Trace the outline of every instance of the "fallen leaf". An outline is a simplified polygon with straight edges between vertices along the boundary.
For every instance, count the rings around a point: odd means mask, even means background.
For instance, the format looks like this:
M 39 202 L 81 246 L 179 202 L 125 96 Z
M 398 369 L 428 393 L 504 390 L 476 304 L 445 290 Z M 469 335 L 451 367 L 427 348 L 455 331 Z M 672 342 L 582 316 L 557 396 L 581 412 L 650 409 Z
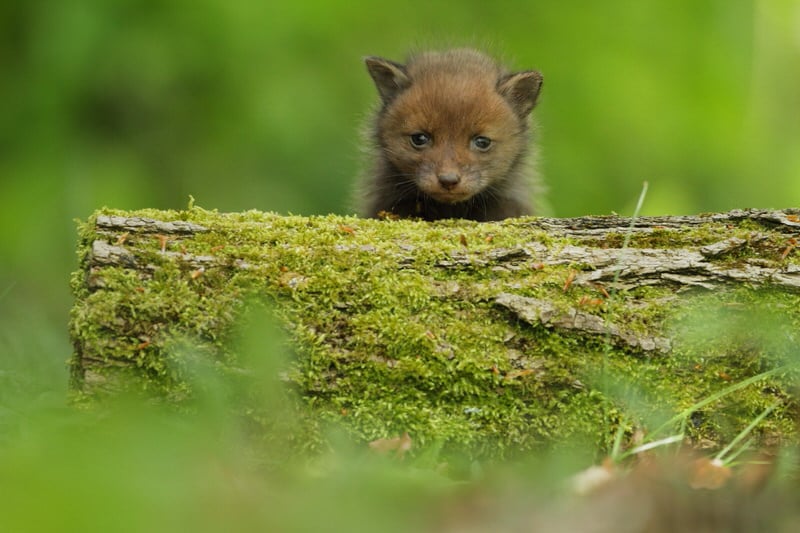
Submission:
M 690 487 L 694 489 L 709 489 L 714 490 L 724 486 L 732 474 L 730 468 L 725 466 L 720 460 L 703 457 L 694 461 L 690 470 L 689 483 Z
M 570 270 L 570 271 L 564 284 L 563 288 L 563 292 L 566 292 L 569 288 L 573 282 L 577 275 L 577 272 L 574 270 Z
M 786 259 L 786 258 L 792 251 L 797 245 L 797 240 L 793 238 L 792 238 L 788 240 L 788 244 L 781 254 L 781 260 Z
M 581 495 L 585 495 L 590 493 L 607 484 L 618 476 L 613 463 L 608 457 L 601 465 L 594 465 L 574 475 L 570 479 L 570 484 L 574 493 Z
M 610 298 L 610 295 L 603 285 L 599 284 L 595 284 L 595 288 L 606 298 Z
M 762 453 L 761 457 L 757 460 L 746 464 L 739 473 L 736 479 L 736 486 L 741 490 L 748 494 L 754 494 L 762 490 L 772 477 L 775 471 L 775 464 L 771 457 Z

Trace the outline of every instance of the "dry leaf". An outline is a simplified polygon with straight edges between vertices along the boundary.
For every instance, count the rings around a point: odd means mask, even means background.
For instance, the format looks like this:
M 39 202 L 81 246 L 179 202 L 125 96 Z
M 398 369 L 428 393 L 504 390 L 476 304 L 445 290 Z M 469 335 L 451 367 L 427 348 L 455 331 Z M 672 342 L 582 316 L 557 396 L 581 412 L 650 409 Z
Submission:
M 566 292 L 569 288 L 575 279 L 577 275 L 577 271 L 571 269 L 565 281 L 563 288 L 563 291 Z
M 585 495 L 590 493 L 607 484 L 611 481 L 616 478 L 616 469 L 611 458 L 606 458 L 601 465 L 594 465 L 574 475 L 570 478 L 570 482 L 573 492 L 579 495 Z
M 689 478 L 689 485 L 694 489 L 718 489 L 724 485 L 732 475 L 730 468 L 725 466 L 720 460 L 703 457 L 695 460 L 692 465 Z
M 798 244 L 798 243 L 797 239 L 793 238 L 788 239 L 788 244 L 784 250 L 781 255 L 781 260 L 786 259 L 786 258 Z
M 761 491 L 771 479 L 775 470 L 775 465 L 770 456 L 762 453 L 757 461 L 746 464 L 738 474 L 736 480 L 736 486 L 744 492 L 748 494 L 755 494 Z

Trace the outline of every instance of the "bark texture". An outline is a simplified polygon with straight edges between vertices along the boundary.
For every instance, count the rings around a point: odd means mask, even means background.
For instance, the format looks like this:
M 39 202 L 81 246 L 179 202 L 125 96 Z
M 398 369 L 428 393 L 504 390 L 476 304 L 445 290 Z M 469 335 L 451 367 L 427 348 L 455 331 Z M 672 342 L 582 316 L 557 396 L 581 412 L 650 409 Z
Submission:
M 417 439 L 440 439 L 465 445 L 529 445 L 576 431 L 585 421 L 613 411 L 614 397 L 591 403 L 593 369 L 617 365 L 622 379 L 647 380 L 652 389 L 667 387 L 656 374 L 697 368 L 745 379 L 766 366 L 762 352 L 739 357 L 754 341 L 729 332 L 694 349 L 687 340 L 695 323 L 724 312 L 726 319 L 747 323 L 750 311 L 771 321 L 787 352 L 797 347 L 791 332 L 800 322 L 800 210 L 741 210 L 696 216 L 642 217 L 521 218 L 498 223 L 381 221 L 342 217 L 285 217 L 261 213 L 222 214 L 196 209 L 182 212 L 98 212 L 80 226 L 80 268 L 72 278 L 76 300 L 71 323 L 75 388 L 88 395 L 125 388 L 132 380 L 176 400 L 192 395 L 175 339 L 190 339 L 195 351 L 223 366 L 237 366 L 237 353 L 229 342 L 232 329 L 254 296 L 268 299 L 296 345 L 297 359 L 280 376 L 293 384 L 323 418 L 340 420 L 366 439 L 416 431 Z M 674 390 L 684 404 L 727 384 L 691 375 Z M 589 432 L 601 442 L 613 435 L 613 425 L 631 418 L 618 416 Z M 764 399 L 762 394 L 740 416 L 745 421 Z M 552 398 L 552 393 L 582 399 L 576 405 Z

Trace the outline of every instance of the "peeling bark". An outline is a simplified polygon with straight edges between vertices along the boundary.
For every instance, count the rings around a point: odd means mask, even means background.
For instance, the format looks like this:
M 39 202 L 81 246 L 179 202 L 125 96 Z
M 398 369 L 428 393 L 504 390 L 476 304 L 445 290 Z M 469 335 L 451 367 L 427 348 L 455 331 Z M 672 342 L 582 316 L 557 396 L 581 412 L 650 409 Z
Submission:
M 676 315 L 671 325 L 697 320 L 681 307 L 697 295 L 713 297 L 695 309 L 706 323 L 707 305 L 720 306 L 737 320 L 746 319 L 759 304 L 776 322 L 773 338 L 794 343 L 794 325 L 800 321 L 800 210 L 742 210 L 698 216 L 642 217 L 520 218 L 499 223 L 386 221 L 341 217 L 285 217 L 261 213 L 222 214 L 195 209 L 186 212 L 102 211 L 81 226 L 80 269 L 72 279 L 76 300 L 70 325 L 75 351 L 72 361 L 76 388 L 87 394 L 117 390 L 132 380 L 143 379 L 147 389 L 178 400 L 192 393 L 185 380 L 182 342 L 191 342 L 190 353 L 224 366 L 236 365 L 236 355 L 225 341 L 252 297 L 268 299 L 299 347 L 294 370 L 280 373 L 332 421 L 342 420 L 370 440 L 415 429 L 415 438 L 442 439 L 469 447 L 488 442 L 525 447 L 596 425 L 594 436 L 601 443 L 614 433 L 602 422 L 606 407 L 593 396 L 571 404 L 570 398 L 591 395 L 586 366 L 608 363 L 652 390 L 666 391 L 679 405 L 688 405 L 728 384 L 724 379 L 745 379 L 762 371 L 760 337 L 723 338 L 693 350 L 665 322 Z M 783 387 L 779 382 L 754 395 L 752 412 L 761 410 L 762 395 Z M 710 421 L 711 434 L 699 434 L 700 439 L 719 439 Z M 776 411 L 791 421 L 792 406 Z
M 597 315 L 571 307 L 560 309 L 555 305 L 545 300 L 523 297 L 502 292 L 495 300 L 497 304 L 507 308 L 516 314 L 521 320 L 535 326 L 541 325 L 550 328 L 559 328 L 565 330 L 574 330 L 587 334 L 594 335 L 607 336 L 615 342 L 624 344 L 631 348 L 641 350 L 646 352 L 655 351 L 664 353 L 669 351 L 671 347 L 670 339 L 649 335 L 640 335 L 620 325 L 612 323 Z
M 713 290 L 726 286 L 769 286 L 779 290 L 800 291 L 800 264 L 790 261 L 800 233 L 800 210 L 736 210 L 730 212 L 697 216 L 643 217 L 633 220 L 617 216 L 569 218 L 537 218 L 506 222 L 516 229 L 543 230 L 551 240 L 522 240 L 512 247 L 484 247 L 478 251 L 465 246 L 436 261 L 434 266 L 446 270 L 481 270 L 524 273 L 552 267 L 571 267 L 572 273 L 569 284 L 578 287 L 599 287 L 601 291 L 629 291 L 638 287 L 666 287 L 676 294 L 689 289 Z M 216 230 L 195 222 L 158 220 L 139 216 L 101 215 L 94 220 L 97 237 L 92 242 L 84 265 L 86 286 L 93 290 L 104 286 L 100 272 L 106 267 L 120 267 L 140 271 L 143 277 L 150 277 L 156 268 L 139 247 L 152 247 L 152 242 L 141 238 L 148 236 L 161 242 L 161 257 L 178 263 L 200 275 L 207 268 L 247 270 L 253 266 L 248 259 L 197 253 L 167 249 L 166 243 L 183 242 Z M 643 351 L 668 352 L 671 340 L 657 333 L 650 335 L 637 334 L 579 306 L 558 306 L 550 301 L 503 292 L 494 296 L 494 302 L 530 324 L 591 335 L 604 335 L 629 348 Z M 400 237 L 395 249 L 384 255 L 380 260 L 394 261 L 400 269 L 414 269 L 419 244 L 404 243 Z M 280 282 L 291 288 L 306 277 L 290 272 L 282 274 Z M 623 249 L 618 243 L 626 235 L 643 240 Z M 504 224 L 483 224 L 497 234 L 503 232 Z M 662 235 L 659 246 L 647 245 L 647 238 Z M 742 236 L 733 236 L 728 233 L 742 234 L 744 224 L 753 227 Z M 417 230 L 423 232 L 432 227 L 421 222 Z M 376 251 L 373 245 L 362 245 L 359 250 Z M 337 251 L 349 252 L 348 245 L 337 245 Z M 386 224 L 390 222 L 360 221 L 369 224 Z M 653 305 L 665 304 L 663 299 Z

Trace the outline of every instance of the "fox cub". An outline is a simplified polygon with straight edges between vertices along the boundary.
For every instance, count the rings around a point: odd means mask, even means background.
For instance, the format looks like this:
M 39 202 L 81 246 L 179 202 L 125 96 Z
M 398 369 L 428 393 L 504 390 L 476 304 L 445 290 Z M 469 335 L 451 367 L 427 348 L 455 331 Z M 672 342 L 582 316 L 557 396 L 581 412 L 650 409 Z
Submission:
M 482 221 L 498 220 L 532 213 L 531 201 L 534 193 L 535 177 L 526 160 L 530 146 L 529 115 L 535 106 L 542 86 L 542 75 L 536 71 L 509 72 L 485 54 L 469 49 L 457 49 L 441 52 L 427 52 L 414 56 L 404 65 L 378 57 L 366 57 L 366 66 L 377 88 L 381 101 L 369 135 L 372 142 L 372 168 L 364 186 L 363 215 L 373 217 L 394 216 L 426 219 L 460 218 Z

